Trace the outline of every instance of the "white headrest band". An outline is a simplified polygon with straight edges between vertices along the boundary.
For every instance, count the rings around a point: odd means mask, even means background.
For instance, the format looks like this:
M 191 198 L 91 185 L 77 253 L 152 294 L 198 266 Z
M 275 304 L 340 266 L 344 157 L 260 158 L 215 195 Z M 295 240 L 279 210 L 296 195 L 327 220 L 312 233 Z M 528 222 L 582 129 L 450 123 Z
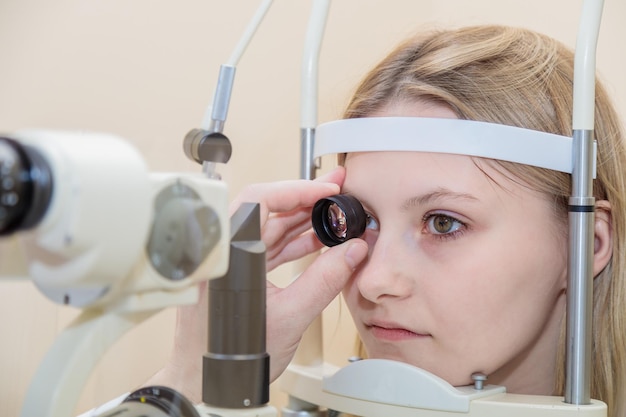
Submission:
M 320 124 L 316 129 L 314 152 L 314 157 L 336 153 L 376 151 L 411 151 L 459 154 L 508 161 L 565 172 L 571 174 L 573 169 L 573 138 L 543 132 L 499 124 L 455 119 L 408 117 L 373 117 L 346 119 Z M 596 147 L 594 143 L 593 172 L 594 179 L 596 172 Z

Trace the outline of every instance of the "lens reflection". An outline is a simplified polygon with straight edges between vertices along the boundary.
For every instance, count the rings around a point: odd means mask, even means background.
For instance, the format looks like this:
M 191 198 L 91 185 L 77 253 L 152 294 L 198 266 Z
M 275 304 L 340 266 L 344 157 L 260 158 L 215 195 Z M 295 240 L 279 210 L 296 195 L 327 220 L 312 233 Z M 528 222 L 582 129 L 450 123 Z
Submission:
M 328 208 L 328 219 L 331 230 L 336 237 L 343 239 L 345 239 L 347 232 L 347 221 L 346 216 L 343 210 L 335 203 L 332 203 Z

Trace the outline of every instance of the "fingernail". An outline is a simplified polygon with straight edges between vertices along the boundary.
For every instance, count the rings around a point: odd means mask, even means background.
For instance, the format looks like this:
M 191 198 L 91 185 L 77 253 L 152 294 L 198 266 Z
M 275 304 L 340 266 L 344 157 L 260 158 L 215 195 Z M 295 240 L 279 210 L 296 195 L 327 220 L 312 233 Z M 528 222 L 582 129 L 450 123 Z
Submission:
M 347 263 L 353 271 L 361 263 L 367 254 L 368 250 L 367 244 L 361 240 L 356 240 L 351 242 L 346 242 L 351 245 L 347 250 L 345 254 L 345 258 Z

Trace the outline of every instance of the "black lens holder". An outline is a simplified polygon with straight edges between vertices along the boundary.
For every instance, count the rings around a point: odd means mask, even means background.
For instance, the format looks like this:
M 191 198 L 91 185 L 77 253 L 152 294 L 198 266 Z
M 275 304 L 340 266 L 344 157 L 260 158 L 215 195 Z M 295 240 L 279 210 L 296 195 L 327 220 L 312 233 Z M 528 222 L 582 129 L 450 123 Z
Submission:
M 350 195 L 344 194 L 339 194 L 319 200 L 314 206 L 312 213 L 312 226 L 319 240 L 326 246 L 335 246 L 353 238 L 360 237 L 364 233 L 367 222 L 367 215 L 358 199 Z M 331 223 L 329 212 L 333 206 L 336 206 L 341 212 L 345 221 L 345 232 L 342 236 L 338 236 Z

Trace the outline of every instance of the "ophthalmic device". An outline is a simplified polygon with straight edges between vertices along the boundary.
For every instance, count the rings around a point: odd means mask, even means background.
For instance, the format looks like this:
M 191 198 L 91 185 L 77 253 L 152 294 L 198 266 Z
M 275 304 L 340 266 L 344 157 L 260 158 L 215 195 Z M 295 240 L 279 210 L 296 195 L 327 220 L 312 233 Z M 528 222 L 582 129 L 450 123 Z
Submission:
M 147 387 L 132 393 L 102 416 L 275 416 L 279 412 L 268 406 L 268 360 L 264 338 L 264 252 L 256 207 L 246 204 L 228 221 L 226 185 L 216 175 L 216 164 L 228 162 L 232 145 L 222 133 L 237 61 L 272 2 L 264 1 L 228 64 L 222 66 L 213 102 L 200 129 L 193 129 L 183 140 L 186 155 L 204 166 L 200 174 L 149 173 L 140 155 L 121 139 L 108 134 L 41 131 L 20 131 L 0 137 L 0 173 L 3 187 L 0 202 L 0 233 L 20 255 L 2 267 L 2 278 L 30 279 L 49 300 L 82 309 L 82 314 L 63 331 L 42 363 L 28 391 L 21 417 L 70 417 L 81 388 L 96 362 L 121 334 L 165 307 L 194 303 L 198 298 L 197 282 L 209 279 L 211 303 L 219 309 L 210 312 L 209 351 L 204 358 L 205 369 L 203 403 L 196 406 L 168 387 Z M 365 416 L 522 416 L 606 416 L 606 405 L 589 397 L 590 253 L 592 245 L 593 212 L 575 209 L 570 215 L 570 298 L 568 302 L 568 357 L 566 398 L 507 394 L 506 388 L 487 384 L 483 375 L 476 375 L 474 385 L 456 388 L 434 375 L 406 364 L 378 359 L 359 360 L 339 369 L 324 362 L 321 356 L 319 325 L 312 326 L 298 354 L 281 379 L 290 404 L 279 413 L 287 417 L 350 414 Z M 603 1 L 584 1 L 576 55 L 574 138 L 550 137 L 556 158 L 539 161 L 532 147 L 521 152 L 487 147 L 472 155 L 510 160 L 570 172 L 573 178 L 572 206 L 589 207 L 595 166 L 593 135 L 595 51 Z M 333 137 L 388 127 L 337 122 L 316 126 L 317 61 L 329 0 L 315 0 L 313 6 L 303 63 L 302 144 L 302 179 L 314 178 L 317 157 L 325 153 L 389 150 L 389 144 L 374 143 L 368 150 L 350 142 L 337 149 Z M 352 216 L 353 201 L 322 201 L 313 214 L 320 239 L 331 246 L 358 234 L 358 215 Z M 427 144 L 417 143 L 404 150 L 459 153 L 458 143 L 451 139 L 436 149 L 424 149 Z M 251 310 L 241 332 L 233 332 L 240 315 L 221 314 L 244 305 Z M 451 124 L 406 127 L 445 132 Z M 469 123 L 465 126 L 482 135 L 491 126 Z M 507 132 L 524 137 L 524 142 L 534 143 L 528 132 Z

